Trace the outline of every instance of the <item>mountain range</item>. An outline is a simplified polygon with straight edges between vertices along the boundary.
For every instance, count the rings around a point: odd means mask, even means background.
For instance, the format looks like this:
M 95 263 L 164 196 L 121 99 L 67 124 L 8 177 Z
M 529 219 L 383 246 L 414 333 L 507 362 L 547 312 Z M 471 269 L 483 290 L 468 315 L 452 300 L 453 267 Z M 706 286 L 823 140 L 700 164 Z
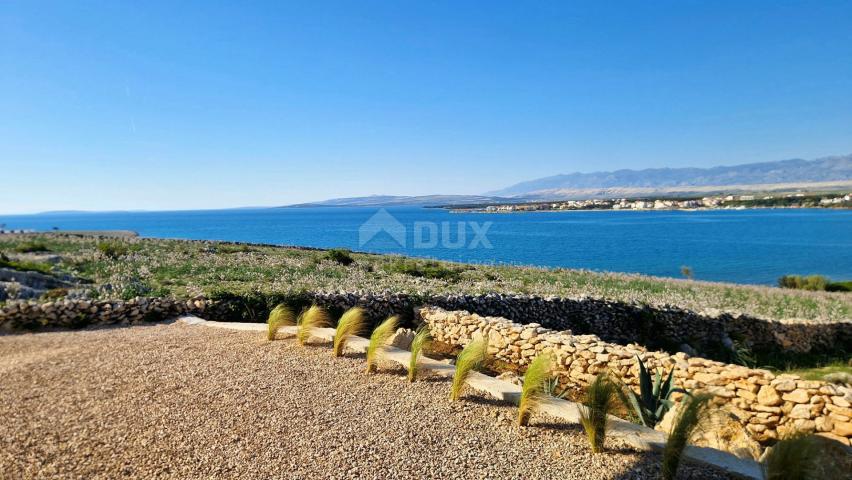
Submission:
M 608 172 L 562 174 L 521 182 L 508 187 L 476 195 L 385 196 L 381 195 L 328 200 L 299 206 L 454 205 L 566 199 L 670 195 L 674 196 L 751 191 L 813 190 L 852 189 L 852 154 L 809 160 L 797 159 L 706 168 L 657 168 L 637 170 L 626 169 Z

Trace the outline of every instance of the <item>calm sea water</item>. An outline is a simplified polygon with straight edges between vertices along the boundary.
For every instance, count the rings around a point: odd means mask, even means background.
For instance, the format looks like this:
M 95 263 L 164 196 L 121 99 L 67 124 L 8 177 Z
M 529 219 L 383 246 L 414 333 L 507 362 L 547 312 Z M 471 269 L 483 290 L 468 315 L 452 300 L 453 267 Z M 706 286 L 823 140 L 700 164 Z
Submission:
M 532 265 L 639 273 L 679 278 L 681 265 L 691 266 L 697 279 L 743 283 L 774 284 L 779 276 L 790 273 L 808 274 L 817 273 L 837 279 L 852 279 L 852 211 L 826 210 L 780 210 L 621 212 L 549 212 L 518 214 L 454 214 L 441 209 L 407 208 L 388 208 L 387 213 L 400 222 L 400 226 L 384 215 L 360 230 L 363 235 L 389 225 L 391 232 L 405 231 L 404 246 L 383 230 L 364 245 L 358 230 L 379 211 L 375 208 L 280 208 L 169 212 L 71 213 L 0 217 L 7 228 L 52 229 L 130 229 L 148 237 L 221 240 L 321 247 L 343 247 L 355 250 L 408 255 L 470 262 Z M 475 236 L 484 232 L 485 241 L 473 246 Z

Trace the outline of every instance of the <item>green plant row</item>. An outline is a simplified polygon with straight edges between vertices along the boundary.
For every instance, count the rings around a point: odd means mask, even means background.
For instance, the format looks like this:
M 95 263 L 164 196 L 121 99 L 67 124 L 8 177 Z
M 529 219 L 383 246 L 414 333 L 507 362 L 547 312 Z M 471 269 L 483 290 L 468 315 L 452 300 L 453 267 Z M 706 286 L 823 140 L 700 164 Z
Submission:
M 713 395 L 701 392 L 692 393 L 674 387 L 671 370 L 664 378 L 659 370 L 653 376 L 637 357 L 640 374 L 640 391 L 638 395 L 612 373 L 599 373 L 587 390 L 579 407 L 580 423 L 585 432 L 592 452 L 599 453 L 606 451 L 606 440 L 611 417 L 617 410 L 619 403 L 632 410 L 634 419 L 648 427 L 654 427 L 674 404 L 670 397 L 675 392 L 683 394 L 663 450 L 659 477 L 664 480 L 676 480 L 685 449 L 702 433 L 711 428 L 714 417 Z M 835 472 L 838 463 L 826 462 L 820 451 L 820 440 L 817 436 L 796 432 L 782 439 L 764 455 L 760 466 L 765 480 L 806 480 L 828 478 L 841 478 L 842 472 Z M 553 368 L 555 359 L 551 352 L 545 351 L 534 358 L 525 373 L 518 405 L 517 424 L 522 427 L 528 426 L 532 417 L 555 393 L 557 383 Z M 297 326 L 297 341 L 304 346 L 309 339 L 312 329 L 331 325 L 330 316 L 322 307 L 312 305 L 296 315 L 285 304 L 274 307 L 268 318 L 268 340 L 275 340 L 281 326 Z M 469 342 L 457 356 L 450 394 L 450 401 L 461 401 L 464 386 L 471 373 L 479 369 L 487 361 L 488 341 L 480 336 Z M 369 338 L 366 373 L 374 373 L 389 340 L 399 326 L 399 317 L 391 316 L 374 328 Z M 356 307 L 345 312 L 338 321 L 333 342 L 335 356 L 341 356 L 347 342 L 352 336 L 364 331 L 367 324 L 363 309 Z M 431 340 L 428 327 L 424 324 L 417 331 L 412 342 L 408 373 L 408 381 L 416 381 L 423 349 Z

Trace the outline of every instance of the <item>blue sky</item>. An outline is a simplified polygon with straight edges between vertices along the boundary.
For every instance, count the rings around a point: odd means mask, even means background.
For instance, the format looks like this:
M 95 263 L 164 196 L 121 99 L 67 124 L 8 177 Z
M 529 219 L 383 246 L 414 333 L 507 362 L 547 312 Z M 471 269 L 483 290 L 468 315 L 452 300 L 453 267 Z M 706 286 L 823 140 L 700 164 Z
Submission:
M 479 193 L 537 177 L 567 172 L 669 166 L 710 166 L 852 153 L 852 4 L 848 2 L 405 2 L 90 2 L 3 1 L 0 12 L 0 214 L 62 209 L 182 209 L 270 205 L 369 194 Z

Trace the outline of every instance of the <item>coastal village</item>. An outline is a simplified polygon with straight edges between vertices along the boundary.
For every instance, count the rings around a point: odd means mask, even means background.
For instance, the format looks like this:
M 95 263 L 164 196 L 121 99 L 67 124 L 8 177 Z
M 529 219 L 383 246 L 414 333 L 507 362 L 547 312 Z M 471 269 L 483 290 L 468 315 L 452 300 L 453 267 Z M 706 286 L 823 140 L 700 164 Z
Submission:
M 476 206 L 468 207 L 453 207 L 454 211 L 494 213 L 504 213 L 542 211 L 588 210 L 687 210 L 712 209 L 779 208 L 852 208 L 852 193 L 836 193 L 819 195 L 802 193 L 789 193 L 791 194 L 774 195 L 770 194 L 726 195 L 707 196 L 702 198 L 681 198 L 599 199 L 569 200 L 557 202 L 543 202 Z

